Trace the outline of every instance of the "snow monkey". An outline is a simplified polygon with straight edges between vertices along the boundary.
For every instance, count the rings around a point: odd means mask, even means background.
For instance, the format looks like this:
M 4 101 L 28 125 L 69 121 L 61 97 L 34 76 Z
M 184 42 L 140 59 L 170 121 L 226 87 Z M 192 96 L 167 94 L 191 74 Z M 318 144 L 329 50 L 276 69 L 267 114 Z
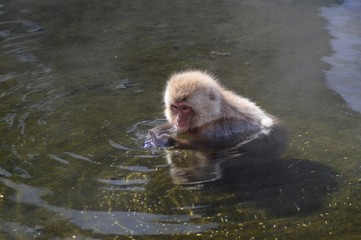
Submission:
M 248 153 L 249 152 L 265 158 L 276 158 L 282 153 L 286 145 L 286 132 L 278 119 L 264 111 L 254 103 L 247 99 L 238 95 L 222 86 L 215 77 L 205 72 L 199 71 L 186 71 L 178 73 L 172 75 L 167 83 L 164 95 L 165 111 L 165 115 L 168 123 L 164 125 L 153 128 L 150 132 L 150 137 L 146 142 L 146 146 L 171 147 L 178 149 L 192 149 L 200 151 L 215 151 L 227 149 L 237 149 L 238 152 Z

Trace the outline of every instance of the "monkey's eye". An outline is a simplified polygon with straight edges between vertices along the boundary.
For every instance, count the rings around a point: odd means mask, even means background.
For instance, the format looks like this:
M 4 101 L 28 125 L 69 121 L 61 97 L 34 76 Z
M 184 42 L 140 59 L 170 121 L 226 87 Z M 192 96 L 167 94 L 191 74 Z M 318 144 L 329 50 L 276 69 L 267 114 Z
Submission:
M 180 110 L 184 112 L 186 112 L 190 111 L 191 108 L 189 106 L 183 105 L 179 107 Z
M 177 111 L 178 109 L 178 107 L 174 105 L 171 105 L 172 112 L 173 111 Z
M 177 105 L 171 105 L 171 110 L 174 112 L 182 111 L 183 112 L 189 112 L 191 109 L 192 108 L 186 105 L 175 106 Z

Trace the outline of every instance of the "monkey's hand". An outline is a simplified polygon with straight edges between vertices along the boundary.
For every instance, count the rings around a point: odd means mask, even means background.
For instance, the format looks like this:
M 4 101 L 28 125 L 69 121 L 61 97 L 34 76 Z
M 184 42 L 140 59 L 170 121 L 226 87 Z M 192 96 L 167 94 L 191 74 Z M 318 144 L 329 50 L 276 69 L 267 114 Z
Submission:
M 162 134 L 157 136 L 155 132 L 154 131 L 150 131 L 150 137 L 145 141 L 144 146 L 145 148 L 156 147 L 173 147 L 176 142 L 175 138 L 171 136 L 168 134 Z

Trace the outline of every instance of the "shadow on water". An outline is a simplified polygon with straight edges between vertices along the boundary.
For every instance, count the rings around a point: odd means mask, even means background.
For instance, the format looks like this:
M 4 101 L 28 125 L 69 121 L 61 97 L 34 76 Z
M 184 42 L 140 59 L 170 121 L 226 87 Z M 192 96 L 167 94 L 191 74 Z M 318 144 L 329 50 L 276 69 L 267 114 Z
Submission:
M 232 193 L 235 197 L 230 201 L 248 202 L 265 209 L 269 214 L 277 216 L 285 216 L 290 214 L 305 213 L 319 209 L 322 205 L 323 198 L 335 190 L 337 185 L 335 180 L 337 173 L 329 167 L 314 161 L 301 159 L 283 159 L 259 166 L 244 166 L 242 156 L 241 157 L 229 159 L 222 161 L 217 160 L 213 162 L 204 163 L 193 159 L 189 160 L 188 166 L 177 167 L 177 162 L 172 166 L 170 172 L 174 182 L 184 186 L 189 186 L 201 184 L 206 194 L 217 194 L 221 192 L 227 192 Z M 214 206 L 226 203 L 223 201 L 218 203 L 214 203 Z M 206 211 L 212 211 L 213 207 L 209 207 Z
M 321 207 L 323 197 L 334 191 L 336 186 L 336 182 L 334 178 L 336 174 L 332 169 L 319 163 L 308 160 L 294 159 L 285 159 L 264 166 L 247 173 L 238 175 L 232 168 L 223 181 L 229 183 L 236 182 L 230 185 L 236 193 L 237 198 L 243 201 L 248 200 L 255 201 L 256 205 L 263 207 L 271 213 L 275 215 L 284 215 L 301 212 L 304 213 L 317 209 Z

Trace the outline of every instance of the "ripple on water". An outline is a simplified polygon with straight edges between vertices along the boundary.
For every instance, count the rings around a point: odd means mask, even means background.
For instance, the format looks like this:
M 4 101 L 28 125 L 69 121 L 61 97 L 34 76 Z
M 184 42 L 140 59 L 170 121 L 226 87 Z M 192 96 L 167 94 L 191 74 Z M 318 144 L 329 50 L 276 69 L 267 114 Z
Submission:
M 57 214 L 62 219 L 67 219 L 72 223 L 84 230 L 90 230 L 96 233 L 105 234 L 130 235 L 152 235 L 175 234 L 187 234 L 204 232 L 211 229 L 217 228 L 218 224 L 212 222 L 203 224 L 194 222 L 202 216 L 194 215 L 169 215 L 138 212 L 122 211 L 84 211 L 57 206 L 51 204 L 42 199 L 42 197 L 51 193 L 51 191 L 34 187 L 24 184 L 18 184 L 10 180 L 0 178 L 0 182 L 10 188 L 16 191 L 16 197 L 12 198 L 13 202 L 25 204 L 40 208 Z

